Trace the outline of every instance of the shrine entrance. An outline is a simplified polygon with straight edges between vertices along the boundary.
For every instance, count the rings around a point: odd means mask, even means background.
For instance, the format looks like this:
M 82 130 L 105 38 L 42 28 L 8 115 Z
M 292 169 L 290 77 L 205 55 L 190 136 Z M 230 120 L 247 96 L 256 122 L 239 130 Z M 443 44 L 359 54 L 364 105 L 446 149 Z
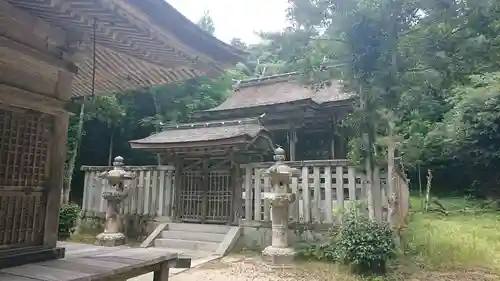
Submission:
M 226 224 L 231 222 L 233 217 L 233 198 L 234 194 L 232 186 L 235 177 L 231 175 L 231 167 L 227 167 L 229 163 L 223 167 L 217 167 L 211 170 L 209 168 L 203 169 L 199 167 L 192 167 L 184 170 L 182 184 L 179 190 L 180 192 L 178 208 L 178 216 L 180 221 L 196 223 L 205 223 Z
M 247 119 L 216 121 L 174 125 L 167 127 L 161 132 L 140 140 L 130 141 L 132 148 L 137 149 L 143 149 L 163 155 L 163 164 L 173 165 L 175 170 L 174 187 L 174 197 L 172 219 L 181 222 L 223 224 L 238 224 L 243 214 L 242 183 L 242 174 L 240 165 L 248 162 L 256 155 L 260 156 L 272 153 L 274 146 L 270 135 L 260 122 L 260 118 L 245 118 Z

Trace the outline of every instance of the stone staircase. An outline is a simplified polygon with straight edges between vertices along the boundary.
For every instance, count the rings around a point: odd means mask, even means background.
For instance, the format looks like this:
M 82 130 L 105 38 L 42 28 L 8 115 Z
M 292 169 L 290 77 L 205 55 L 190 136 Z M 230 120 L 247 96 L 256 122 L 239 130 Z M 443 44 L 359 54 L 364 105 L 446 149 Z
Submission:
M 185 256 L 222 256 L 228 253 L 237 241 L 241 234 L 241 229 L 236 226 L 201 224 L 175 223 L 168 223 L 166 227 L 154 242 L 154 246 L 174 250 L 180 253 L 185 253 Z

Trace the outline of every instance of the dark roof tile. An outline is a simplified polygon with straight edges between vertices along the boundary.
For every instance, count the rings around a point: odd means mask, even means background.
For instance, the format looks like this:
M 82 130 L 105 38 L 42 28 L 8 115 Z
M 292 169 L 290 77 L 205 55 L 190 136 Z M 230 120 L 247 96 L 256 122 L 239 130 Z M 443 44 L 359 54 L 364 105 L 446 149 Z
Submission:
M 214 141 L 233 138 L 243 136 L 247 136 L 251 138 L 255 137 L 260 133 L 267 130 L 260 124 L 258 118 L 248 118 L 248 119 L 193 123 L 189 124 L 181 124 L 167 127 L 161 132 L 142 139 L 130 141 L 131 144 L 163 144 L 184 143 L 201 142 Z
M 242 81 L 236 85 L 232 94 L 225 102 L 218 106 L 206 111 L 216 111 L 236 109 L 287 103 L 296 101 L 307 100 L 311 100 L 319 104 L 347 100 L 353 98 L 352 94 L 344 92 L 341 85 L 337 82 L 332 82 L 331 86 L 316 90 L 306 87 L 298 81 L 299 75 L 296 73 L 284 74 Z

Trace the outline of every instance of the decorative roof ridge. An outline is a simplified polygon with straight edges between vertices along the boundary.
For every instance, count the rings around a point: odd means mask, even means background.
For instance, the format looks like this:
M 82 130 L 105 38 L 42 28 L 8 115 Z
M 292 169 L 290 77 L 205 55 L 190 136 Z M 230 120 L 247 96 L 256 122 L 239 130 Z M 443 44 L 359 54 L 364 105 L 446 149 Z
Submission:
M 202 122 L 189 123 L 185 123 L 172 125 L 167 125 L 163 127 L 164 130 L 173 129 L 180 130 L 184 129 L 207 128 L 219 127 L 239 125 L 252 124 L 258 125 L 262 126 L 261 120 L 266 114 L 263 114 L 257 117 L 253 117 L 237 119 L 227 120 L 218 120 Z
M 238 80 L 233 86 L 233 90 L 236 90 L 247 87 L 258 86 L 268 84 L 272 84 L 282 82 L 288 82 L 288 81 L 296 79 L 296 77 L 301 75 L 303 73 L 296 71 L 295 72 L 291 72 L 280 74 L 278 74 L 253 78 L 242 80 Z

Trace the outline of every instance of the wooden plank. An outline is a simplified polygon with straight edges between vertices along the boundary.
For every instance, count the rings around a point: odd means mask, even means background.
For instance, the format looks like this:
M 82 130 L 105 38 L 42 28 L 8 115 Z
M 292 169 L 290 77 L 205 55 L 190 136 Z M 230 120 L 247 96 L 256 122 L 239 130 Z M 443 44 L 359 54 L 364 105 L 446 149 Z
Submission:
M 88 183 L 87 194 L 87 201 L 86 208 L 83 210 L 89 211 L 93 211 L 92 208 L 93 201 L 94 183 L 94 172 L 90 171 L 86 171 L 86 174 L 87 172 L 89 176 L 88 179 L 89 179 L 87 183 Z
M 151 206 L 149 211 L 152 216 L 157 216 L 159 203 L 158 196 L 158 184 L 159 180 L 158 175 L 158 171 L 153 169 L 152 173 L 151 182 L 152 189 L 151 198 Z
M 170 171 L 167 171 L 167 176 L 165 180 L 165 190 L 166 194 L 165 199 L 165 214 L 170 217 L 174 216 L 173 215 L 172 208 L 173 201 L 175 194 L 174 195 L 173 176 L 174 172 L 172 170 L 168 170 Z
M 31 278 L 19 276 L 11 275 L 12 274 L 2 273 L 0 271 L 0 280 L 3 281 L 39 281 L 39 280 Z
M 98 209 L 100 197 L 101 197 L 100 192 L 100 181 L 98 178 L 98 172 L 94 171 L 93 173 L 92 171 L 92 188 L 91 186 L 92 192 L 91 190 L 92 197 L 92 201 L 90 205 L 90 210 L 95 213 L 97 213 L 99 211 Z
M 336 193 L 337 201 L 336 199 L 337 206 L 336 206 L 338 214 L 339 214 L 339 222 L 340 224 L 342 218 L 342 214 L 344 210 L 344 175 L 343 177 L 344 168 L 341 166 L 337 166 L 336 169 Z
M 311 222 L 311 217 L 310 198 L 311 200 L 309 185 L 308 171 L 308 167 L 303 165 L 302 170 L 302 183 L 303 203 L 303 210 L 304 222 Z
M 144 203 L 143 214 L 150 214 L 151 202 L 152 186 L 151 181 L 151 177 L 152 171 L 145 171 L 144 174 L 145 178 L 144 179 L 144 200 L 143 198 Z
M 264 221 L 270 221 L 270 204 L 269 200 L 264 200 L 263 212 L 263 217 Z M 264 188 L 263 186 L 264 192 L 270 192 L 270 182 L 268 177 L 264 177 Z
M 257 221 L 261 221 L 261 203 L 262 205 L 261 198 L 261 182 L 260 169 L 256 168 L 255 170 L 254 168 L 254 189 L 254 220 Z
M 293 221 L 298 222 L 300 218 L 299 207 L 300 197 L 300 193 L 298 187 L 298 179 L 297 177 L 293 177 L 292 180 L 291 189 L 292 193 L 294 193 L 296 197 L 295 201 L 291 203 L 290 208 L 290 213 L 293 220 Z
M 375 214 L 375 218 L 379 220 L 380 222 L 382 219 L 382 194 L 381 189 L 380 174 L 380 170 L 379 166 L 374 166 L 373 171 L 373 181 L 374 181 L 372 185 L 373 193 L 374 200 L 373 201 Z
M 135 176 L 136 176 L 132 183 L 132 187 L 133 189 L 131 192 L 130 210 L 130 214 L 137 214 L 138 194 L 138 187 L 139 175 L 137 171 L 135 171 Z
M 332 203 L 333 199 L 332 192 L 333 187 L 332 184 L 332 173 L 331 168 L 330 166 L 326 166 L 324 171 L 325 175 L 325 182 L 324 186 L 325 190 L 325 222 L 328 223 L 332 223 L 333 221 L 333 208 Z
M 348 182 L 349 196 L 349 200 L 350 204 L 353 204 L 355 202 L 356 198 L 356 175 L 356 171 L 354 167 L 348 167 Z
M 160 223 L 155 229 L 141 244 L 140 247 L 142 248 L 146 248 L 150 246 L 153 242 L 162 232 L 166 227 L 167 225 L 167 223 Z
M 165 212 L 165 208 L 166 204 L 165 199 L 166 198 L 165 194 L 168 194 L 168 191 L 166 191 L 167 186 L 166 185 L 165 176 L 166 178 L 166 173 L 164 170 L 160 170 L 158 174 L 158 188 L 159 196 L 158 201 L 159 203 L 157 211 L 157 216 L 162 216 Z
M 77 272 L 72 270 L 59 269 L 52 267 L 36 265 L 37 264 L 29 264 L 16 267 L 7 268 L 0 270 L 0 272 L 10 274 L 17 276 L 31 278 L 46 281 L 60 281 L 77 280 L 80 278 L 86 278 L 90 277 L 90 274 Z M 9 278 L 5 280 L 10 280 Z
M 110 189 L 108 185 L 109 185 L 107 180 L 103 178 L 104 179 L 100 179 L 100 183 L 101 189 L 98 195 L 99 201 L 99 207 L 98 212 L 101 213 L 105 212 L 106 204 L 106 203 L 103 197 L 102 198 L 102 193 Z
M 90 258 L 70 258 L 68 259 L 57 260 L 56 262 L 52 261 L 44 262 L 36 264 L 38 265 L 53 268 L 66 270 L 75 271 L 82 273 L 91 274 L 99 274 L 109 272 L 110 269 L 114 269 L 121 268 L 127 265 L 121 263 L 101 261 Z
M 143 213 L 144 207 L 144 203 L 145 199 L 144 196 L 145 190 L 144 175 L 144 171 L 139 171 L 138 181 L 137 190 L 137 214 L 141 215 L 145 213 Z
M 313 184 L 314 190 L 312 206 L 313 221 L 320 222 L 321 222 L 321 214 L 320 210 L 321 202 L 321 193 L 320 180 L 321 182 L 320 175 L 320 168 L 318 167 L 313 167 Z
M 88 189 L 89 189 L 88 187 L 90 179 L 90 174 L 89 172 L 85 172 L 84 181 L 83 195 L 82 204 L 82 210 L 87 210 L 88 206 L 87 208 L 89 194 Z
M 118 263 L 122 258 L 126 258 L 140 261 L 145 262 L 149 262 L 157 260 L 166 260 L 175 259 L 178 257 L 178 253 L 168 252 L 164 250 L 156 248 L 125 248 L 125 249 L 118 251 L 107 253 L 93 255 L 93 258 L 99 259 L 103 257 L 110 257 L 115 258 Z
M 245 220 L 249 221 L 252 220 L 252 169 L 250 166 L 246 166 L 245 169 L 245 179 L 244 183 L 245 197 Z

